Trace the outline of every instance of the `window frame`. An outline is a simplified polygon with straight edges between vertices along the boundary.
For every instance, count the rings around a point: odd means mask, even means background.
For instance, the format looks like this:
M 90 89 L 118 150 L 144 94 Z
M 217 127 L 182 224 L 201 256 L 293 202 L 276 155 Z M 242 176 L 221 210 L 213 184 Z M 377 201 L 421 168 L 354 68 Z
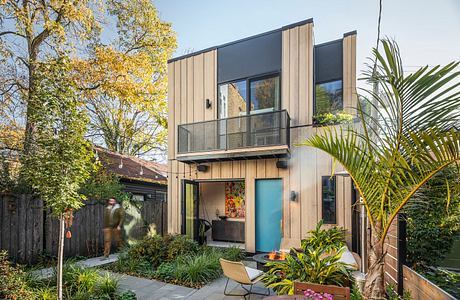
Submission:
M 342 99 L 342 110 L 344 109 L 343 105 L 344 103 L 344 99 L 343 95 L 344 91 L 343 76 L 342 77 L 324 81 L 318 82 L 316 82 L 315 80 L 313 89 L 314 88 L 313 92 L 314 94 L 313 112 L 313 116 L 316 116 L 317 114 L 316 101 L 317 103 L 316 92 L 316 86 L 319 85 L 327 83 L 329 83 L 337 81 L 341 81 Z M 330 113 L 332 113 L 331 111 Z
M 278 76 L 279 80 L 279 108 L 273 111 L 282 111 L 282 81 L 281 70 L 276 71 L 270 72 L 256 75 L 248 77 L 234 79 L 218 83 L 216 87 L 217 103 L 217 119 L 225 119 L 233 117 L 219 118 L 220 113 L 219 109 L 220 105 L 219 104 L 220 100 L 219 91 L 219 86 L 240 81 L 246 81 L 246 94 L 247 108 L 245 116 L 251 115 L 251 104 L 252 102 L 250 94 L 250 83 L 253 81 L 261 80 Z
M 337 224 L 337 177 L 336 175 L 330 176 L 331 175 L 327 175 L 325 176 L 321 176 L 321 217 L 325 225 L 326 224 Z M 328 180 L 333 180 L 334 193 L 333 197 L 334 201 L 334 217 L 332 221 L 328 220 L 325 219 L 325 211 L 324 206 L 325 208 L 324 194 L 324 190 L 325 186 L 323 184 L 323 179 L 325 178 Z

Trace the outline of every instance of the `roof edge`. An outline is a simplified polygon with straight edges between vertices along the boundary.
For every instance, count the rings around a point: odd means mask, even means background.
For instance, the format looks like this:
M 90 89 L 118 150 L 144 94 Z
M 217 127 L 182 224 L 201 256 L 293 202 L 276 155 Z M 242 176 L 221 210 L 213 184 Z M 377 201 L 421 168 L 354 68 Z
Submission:
M 296 27 L 311 23 L 313 23 L 313 18 L 309 18 L 304 20 L 286 25 L 279 28 L 254 35 L 243 38 L 215 46 L 210 47 L 190 53 L 173 58 L 169 59 L 167 62 L 168 64 L 173 62 L 194 56 L 217 49 L 223 47 L 241 42 L 273 33 L 290 29 Z
M 354 30 L 343 34 L 343 36 L 344 38 L 348 36 L 355 35 L 357 35 L 357 30 Z

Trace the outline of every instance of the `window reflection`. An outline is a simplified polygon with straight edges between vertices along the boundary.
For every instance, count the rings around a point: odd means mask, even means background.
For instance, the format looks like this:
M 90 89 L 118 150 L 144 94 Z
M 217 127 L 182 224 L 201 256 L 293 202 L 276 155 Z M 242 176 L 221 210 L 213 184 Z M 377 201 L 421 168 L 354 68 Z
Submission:
M 335 81 L 327 82 L 324 83 L 316 84 L 315 97 L 315 114 L 318 115 L 326 113 L 336 113 L 343 110 L 343 99 L 342 80 Z
M 220 119 L 225 118 L 234 117 L 246 114 L 247 109 L 246 100 L 247 89 L 246 88 L 246 81 L 244 80 L 234 82 L 220 85 L 219 88 L 219 97 L 218 110 Z
M 279 75 L 274 77 L 272 77 L 258 80 L 254 80 L 250 82 L 251 113 L 260 113 L 274 111 L 279 110 L 280 104 Z
M 336 222 L 336 176 L 322 176 L 322 218 L 325 224 L 335 224 Z

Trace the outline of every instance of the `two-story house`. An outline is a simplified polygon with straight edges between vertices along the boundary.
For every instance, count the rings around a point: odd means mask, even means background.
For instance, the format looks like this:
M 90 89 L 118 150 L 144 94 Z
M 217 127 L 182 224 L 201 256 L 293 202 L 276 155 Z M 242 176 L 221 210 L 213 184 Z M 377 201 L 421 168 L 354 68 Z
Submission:
M 356 32 L 345 33 L 343 38 L 315 46 L 312 18 L 279 29 L 171 59 L 168 65 L 169 86 L 168 167 L 168 229 L 170 233 L 182 233 L 197 239 L 206 237 L 208 244 L 218 245 L 224 242 L 238 243 L 249 252 L 274 250 L 278 248 L 282 237 L 300 239 L 322 219 L 327 224 L 337 224 L 349 230 L 348 243 L 355 248 L 351 232 L 357 232 L 353 211 L 354 195 L 351 178 L 339 175 L 331 176 L 334 163 L 330 156 L 314 149 L 295 145 L 323 129 L 313 124 L 313 117 L 321 113 L 344 111 L 352 114 L 356 103 Z M 210 230 L 202 224 L 213 226 Z M 335 169 L 340 173 L 341 169 L 338 165 Z

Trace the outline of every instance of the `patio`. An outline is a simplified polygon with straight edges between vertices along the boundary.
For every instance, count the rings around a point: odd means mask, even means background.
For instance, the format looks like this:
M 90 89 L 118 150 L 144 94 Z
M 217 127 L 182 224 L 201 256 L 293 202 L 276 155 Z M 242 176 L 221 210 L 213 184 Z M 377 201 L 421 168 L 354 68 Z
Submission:
M 226 278 L 222 277 L 208 284 L 200 289 L 195 289 L 166 283 L 155 280 L 151 280 L 127 275 L 119 275 L 120 281 L 120 290 L 132 290 L 136 295 L 138 300 L 150 300 L 157 299 L 161 300 L 172 299 L 188 299 L 192 300 L 209 299 L 213 300 L 234 299 L 243 299 L 243 297 L 229 296 L 225 296 L 223 291 L 225 286 Z M 243 294 L 245 292 L 236 282 L 230 281 L 229 285 L 231 292 L 236 294 L 239 293 Z M 254 291 L 259 292 L 266 292 L 266 288 L 264 288 L 262 283 L 258 283 L 254 288 Z M 251 299 L 263 299 L 263 296 L 255 295 L 251 295 Z

